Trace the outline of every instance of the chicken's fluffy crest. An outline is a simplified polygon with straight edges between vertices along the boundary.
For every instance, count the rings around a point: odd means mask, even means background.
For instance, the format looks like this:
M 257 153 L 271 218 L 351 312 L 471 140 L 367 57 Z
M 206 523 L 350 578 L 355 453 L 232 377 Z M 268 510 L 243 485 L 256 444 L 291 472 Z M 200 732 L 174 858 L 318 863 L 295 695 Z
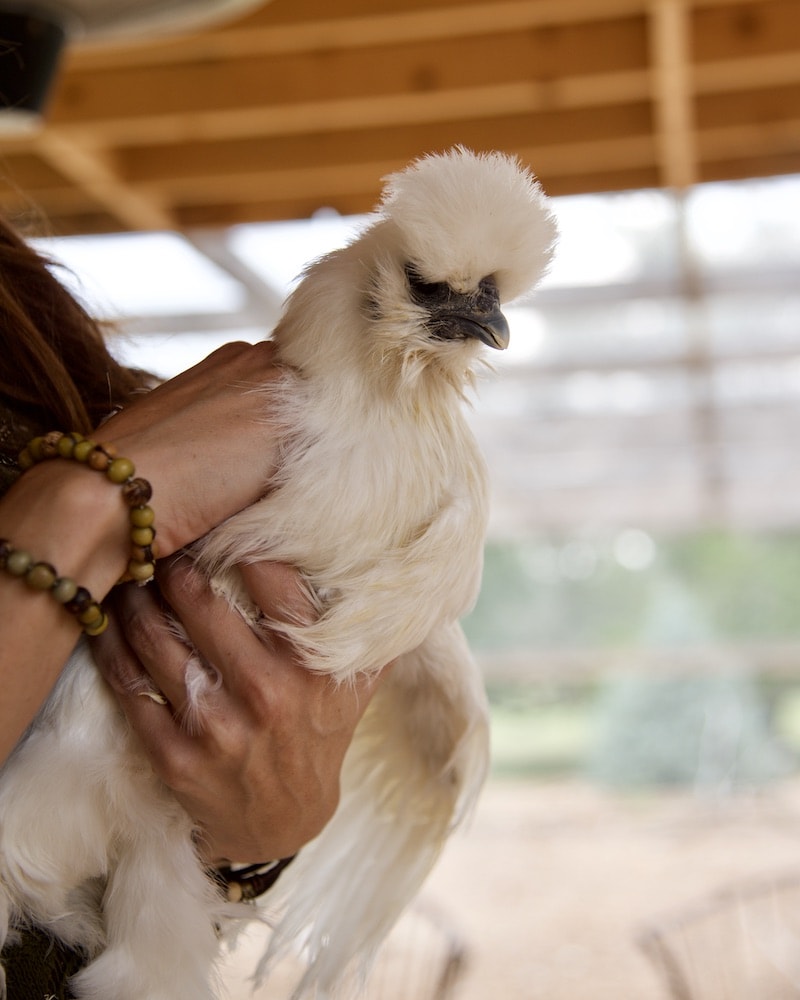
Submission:
M 487 275 L 495 277 L 502 302 L 510 302 L 531 289 L 546 271 L 553 256 L 557 225 L 546 205 L 546 197 L 534 176 L 515 158 L 499 152 L 476 153 L 459 146 L 445 153 L 422 156 L 401 172 L 387 176 L 380 209 L 398 228 L 409 259 L 423 279 L 430 282 L 447 281 L 455 290 L 468 291 Z

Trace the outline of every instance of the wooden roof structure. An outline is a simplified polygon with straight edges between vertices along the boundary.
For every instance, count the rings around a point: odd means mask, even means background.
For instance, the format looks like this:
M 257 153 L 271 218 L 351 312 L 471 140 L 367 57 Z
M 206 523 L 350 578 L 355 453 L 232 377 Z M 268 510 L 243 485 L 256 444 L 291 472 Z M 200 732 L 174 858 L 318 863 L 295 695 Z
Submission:
M 233 337 L 246 327 L 270 328 L 280 306 L 280 294 L 233 250 L 232 235 L 239 223 L 306 218 L 327 207 L 346 215 L 370 210 L 378 197 L 382 177 L 423 153 L 459 144 L 516 153 L 536 171 L 549 195 L 659 188 L 678 193 L 699 182 L 800 173 L 800 0 L 269 0 L 241 17 L 195 32 L 69 46 L 41 128 L 28 136 L 0 136 L 0 206 L 29 236 L 172 230 L 243 286 L 245 302 L 234 314 L 127 316 L 126 329 L 154 338 L 198 333 Z M 656 260 L 652 274 L 625 284 L 544 290 L 537 299 L 544 347 L 531 363 L 517 366 L 483 387 L 477 429 L 493 472 L 493 532 L 500 536 L 569 532 L 586 525 L 641 526 L 659 532 L 720 523 L 781 530 L 796 528 L 797 464 L 786 448 L 800 422 L 797 255 L 776 266 L 774 233 L 752 249 L 752 260 L 715 276 L 707 288 L 678 234 L 665 235 L 663 243 L 683 248 L 676 275 Z M 691 200 L 675 197 L 677 218 Z
M 800 2 L 793 0 L 272 0 L 242 18 L 194 33 L 69 47 L 41 131 L 26 137 L 0 138 L 0 209 L 18 216 L 35 207 L 48 231 L 60 234 L 225 227 L 236 223 L 308 216 L 323 206 L 355 214 L 374 205 L 382 176 L 424 152 L 462 143 L 476 149 L 501 148 L 529 162 L 551 195 L 657 186 L 683 188 L 696 182 L 800 171 Z

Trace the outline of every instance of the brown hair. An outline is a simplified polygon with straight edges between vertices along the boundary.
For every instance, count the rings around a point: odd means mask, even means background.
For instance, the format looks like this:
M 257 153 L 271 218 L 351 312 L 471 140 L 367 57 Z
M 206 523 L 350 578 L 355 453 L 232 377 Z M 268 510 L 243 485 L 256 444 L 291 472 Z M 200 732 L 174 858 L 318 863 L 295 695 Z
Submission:
M 107 350 L 100 327 L 50 271 L 53 264 L 34 250 L 5 222 L 0 218 L 0 329 L 3 357 L 0 369 L 0 395 L 20 406 L 41 426 L 87 433 L 116 405 L 125 402 L 133 391 L 145 384 L 145 376 L 127 370 L 114 360 Z

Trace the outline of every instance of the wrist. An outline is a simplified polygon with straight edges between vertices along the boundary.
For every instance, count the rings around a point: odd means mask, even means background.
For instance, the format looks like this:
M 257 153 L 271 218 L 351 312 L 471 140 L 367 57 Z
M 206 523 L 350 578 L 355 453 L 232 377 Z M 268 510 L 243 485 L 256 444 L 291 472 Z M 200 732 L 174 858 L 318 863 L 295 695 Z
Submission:
M 115 446 L 109 443 L 100 443 L 76 433 L 53 432 L 32 439 L 19 456 L 20 467 L 26 471 L 38 463 L 63 460 L 76 462 L 100 474 L 111 483 L 121 488 L 121 495 L 127 505 L 130 530 L 131 556 L 121 581 L 133 580 L 143 584 L 148 582 L 154 577 L 156 548 L 154 523 L 155 515 L 148 502 L 153 494 L 150 482 L 135 474 L 135 465 L 130 459 L 120 456 Z
M 37 559 L 51 563 L 63 574 L 74 578 L 101 600 L 125 571 L 130 549 L 130 532 L 126 505 L 113 485 L 87 470 L 71 463 L 54 461 L 30 468 L 16 483 L 0 503 L 0 523 L 3 535 L 11 540 L 15 547 L 29 550 Z

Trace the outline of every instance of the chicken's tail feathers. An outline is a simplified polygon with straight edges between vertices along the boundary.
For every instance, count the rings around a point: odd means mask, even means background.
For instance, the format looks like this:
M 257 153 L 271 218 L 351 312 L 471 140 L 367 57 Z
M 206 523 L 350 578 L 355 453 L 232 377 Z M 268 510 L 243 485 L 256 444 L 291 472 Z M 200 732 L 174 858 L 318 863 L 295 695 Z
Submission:
M 261 980 L 280 957 L 302 940 L 308 968 L 296 992 L 298 998 L 316 988 L 318 996 L 334 996 L 347 968 L 367 969 L 381 944 L 432 868 L 450 831 L 471 811 L 484 780 L 488 761 L 488 729 L 484 690 L 458 624 L 440 627 L 419 648 L 400 658 L 380 687 L 356 733 L 343 770 L 341 801 L 337 813 L 319 837 L 304 849 L 282 877 L 270 899 L 281 911 L 269 948 L 256 973 Z

